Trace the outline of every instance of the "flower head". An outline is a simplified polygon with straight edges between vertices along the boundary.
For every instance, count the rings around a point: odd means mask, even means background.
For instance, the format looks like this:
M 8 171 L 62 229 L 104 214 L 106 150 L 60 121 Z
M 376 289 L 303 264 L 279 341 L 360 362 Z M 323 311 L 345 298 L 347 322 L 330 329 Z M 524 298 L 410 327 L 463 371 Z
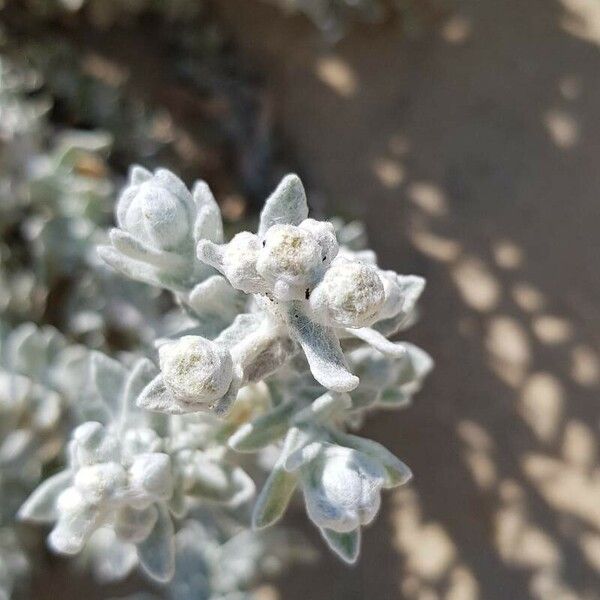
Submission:
M 343 533 L 352 531 L 363 525 L 369 524 L 378 512 L 380 505 L 380 492 L 386 481 L 386 474 L 384 469 L 377 461 L 363 453 L 353 449 L 330 445 L 326 445 L 308 463 L 301 467 L 301 480 L 308 514 L 312 521 L 320 527 Z
M 200 404 L 210 403 L 224 395 L 231 383 L 233 376 L 233 364 L 231 356 L 228 350 L 200 336 L 185 336 L 176 341 L 165 344 L 159 349 L 159 360 L 163 378 L 165 385 L 175 400 L 183 405 Z
M 135 238 L 152 247 L 165 250 L 173 250 L 186 240 L 191 231 L 193 203 L 191 194 L 180 180 L 168 171 L 159 169 L 155 174 L 138 171 L 138 175 L 123 192 L 118 202 L 117 217 L 119 226 Z
M 310 305 L 316 317 L 325 324 L 332 324 L 344 327 L 356 328 L 368 326 L 376 320 L 385 298 L 383 283 L 376 268 L 358 261 L 351 261 L 340 257 L 334 261 L 319 284 L 314 290 L 310 297 Z

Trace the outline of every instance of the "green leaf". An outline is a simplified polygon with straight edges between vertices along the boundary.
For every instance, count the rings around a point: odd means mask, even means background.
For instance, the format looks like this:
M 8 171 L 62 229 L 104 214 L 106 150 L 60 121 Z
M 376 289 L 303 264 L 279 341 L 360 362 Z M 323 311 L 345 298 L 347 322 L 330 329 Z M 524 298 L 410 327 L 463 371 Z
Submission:
M 361 532 L 360 527 L 350 532 L 341 533 L 328 529 L 322 528 L 320 530 L 324 538 L 333 552 L 341 558 L 345 562 L 349 564 L 355 564 L 358 558 L 360 550 Z
M 229 438 L 228 445 L 233 449 L 239 452 L 255 452 L 265 447 L 279 439 L 285 435 L 289 427 L 289 419 L 296 408 L 296 402 L 287 402 L 278 406 L 266 414 L 260 416 L 251 422 L 243 425 Z
M 297 485 L 297 478 L 295 474 L 288 473 L 282 466 L 276 466 L 272 471 L 259 495 L 254 508 L 252 519 L 253 528 L 257 529 L 261 529 L 272 525 L 281 518 L 287 507 L 294 491 Z

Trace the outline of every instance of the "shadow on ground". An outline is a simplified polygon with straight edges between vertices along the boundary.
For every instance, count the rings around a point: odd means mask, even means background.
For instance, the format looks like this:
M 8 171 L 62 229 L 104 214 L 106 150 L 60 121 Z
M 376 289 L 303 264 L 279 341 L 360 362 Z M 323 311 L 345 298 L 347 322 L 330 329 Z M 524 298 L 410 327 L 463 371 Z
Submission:
M 231 0 L 220 9 L 250 63 L 268 74 L 277 119 L 310 186 L 326 192 L 328 212 L 359 216 L 366 222 L 383 266 L 426 275 L 428 282 L 421 321 L 408 336 L 435 356 L 438 367 L 413 407 L 400 414 L 379 414 L 369 421 L 365 431 L 401 456 L 417 473 L 412 487 L 388 496 L 382 516 L 365 534 L 361 563 L 350 571 L 325 553 L 317 571 L 294 569 L 282 586 L 284 600 L 378 599 L 461 600 L 600 599 L 600 473 L 597 451 L 599 419 L 600 263 L 600 167 L 600 6 L 593 0 L 463 0 L 454 11 L 426 24 L 418 38 L 406 37 L 399 24 L 356 30 L 337 46 L 329 48 L 301 18 L 286 20 L 267 5 Z

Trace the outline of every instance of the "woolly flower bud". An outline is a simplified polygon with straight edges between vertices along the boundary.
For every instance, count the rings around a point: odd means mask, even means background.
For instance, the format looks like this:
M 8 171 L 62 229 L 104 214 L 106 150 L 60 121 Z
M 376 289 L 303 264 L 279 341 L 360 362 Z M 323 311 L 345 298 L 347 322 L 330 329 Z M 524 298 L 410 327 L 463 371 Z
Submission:
M 321 248 L 321 256 L 322 262 L 325 267 L 329 266 L 338 253 L 339 249 L 334 227 L 332 223 L 325 221 L 318 221 L 310 218 L 304 220 L 299 226 L 300 228 L 310 232 Z
M 146 501 L 154 501 L 167 499 L 171 496 L 173 489 L 173 482 L 170 459 L 168 455 L 163 453 L 147 453 L 137 456 L 129 470 L 129 482 L 132 489 L 138 496 L 142 504 Z
M 80 551 L 95 525 L 99 514 L 96 504 L 86 500 L 83 494 L 76 487 L 69 487 L 60 494 L 57 500 L 57 511 L 59 515 L 59 520 L 49 536 L 49 543 L 54 550 L 61 553 L 74 554 Z
M 158 434 L 152 429 L 144 427 L 137 427 L 133 429 L 128 429 L 125 433 L 122 440 L 122 453 L 126 461 L 127 460 L 139 454 L 150 452 L 158 452 L 162 449 L 163 443 Z
M 160 171 L 142 183 L 128 186 L 124 191 L 119 201 L 118 209 L 119 225 L 134 237 L 161 249 L 173 249 L 182 243 L 190 233 L 191 227 L 189 211 L 191 196 L 189 202 L 183 196 L 189 194 L 182 182 L 173 175 Z
M 343 447 L 328 447 L 303 469 L 304 495 L 308 514 L 312 521 L 319 526 L 339 532 L 349 532 L 361 525 L 366 525 L 372 521 L 380 507 L 380 491 L 385 481 L 385 471 L 376 461 L 363 453 Z
M 316 318 L 326 324 L 333 324 L 346 327 L 357 328 L 368 326 L 375 321 L 384 302 L 384 287 L 376 269 L 369 265 L 354 261 L 339 258 L 334 261 L 317 287 L 313 290 L 309 301 Z
M 118 440 L 107 432 L 105 427 L 99 422 L 90 421 L 78 426 L 73 433 L 73 441 L 71 446 L 74 459 L 78 465 L 89 465 L 117 460 L 119 455 L 119 445 Z
M 380 270 L 379 275 L 382 281 L 384 288 L 385 301 L 381 309 L 379 317 L 383 319 L 391 317 L 395 315 L 402 309 L 403 299 L 402 291 L 398 283 L 398 275 L 393 271 L 384 271 Z
M 321 247 L 313 235 L 304 229 L 290 225 L 274 225 L 268 229 L 264 239 L 263 246 L 258 258 L 257 270 L 272 287 L 276 297 L 282 300 L 303 299 L 307 289 L 311 287 L 324 268 Z
M 127 484 L 127 475 L 122 466 L 114 462 L 97 464 L 80 468 L 77 472 L 74 479 L 74 486 L 88 502 L 98 503 L 108 499 L 114 498 L 118 493 Z
M 256 263 L 261 246 L 257 236 L 248 232 L 242 232 L 235 235 L 228 244 L 220 246 L 206 240 L 200 240 L 197 247 L 198 258 L 221 271 L 227 278 L 233 287 L 249 294 L 263 291 L 264 284 L 256 269 Z
M 159 350 L 159 361 L 165 385 L 176 400 L 186 404 L 209 403 L 223 396 L 230 386 L 233 376 L 233 364 L 231 356 L 228 350 L 210 341 L 198 336 L 185 336 L 176 341 L 163 345 Z

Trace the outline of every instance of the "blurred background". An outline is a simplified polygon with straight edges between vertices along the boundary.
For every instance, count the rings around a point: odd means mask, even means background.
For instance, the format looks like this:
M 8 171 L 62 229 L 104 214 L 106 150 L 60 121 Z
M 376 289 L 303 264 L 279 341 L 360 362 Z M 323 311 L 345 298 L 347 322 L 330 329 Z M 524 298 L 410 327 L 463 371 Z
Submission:
M 361 561 L 351 569 L 323 551 L 316 566 L 297 566 L 264 590 L 266 600 L 393 600 L 589 600 L 600 598 L 600 466 L 598 458 L 600 415 L 600 201 L 600 2 L 593 0 L 408 0 L 401 2 L 236 0 L 149 2 L 31 0 L 5 3 L 2 12 L 2 82 L 0 114 L 3 177 L 19 171 L 18 152 L 26 153 L 9 110 L 15 96 L 30 104 L 51 146 L 66 129 L 103 130 L 112 136 L 111 151 L 79 168 L 98 177 L 109 171 L 117 187 L 131 162 L 170 167 L 187 181 L 207 178 L 233 230 L 254 216 L 281 174 L 292 169 L 302 175 L 315 213 L 362 220 L 382 266 L 428 278 L 421 320 L 407 335 L 436 358 L 436 368 L 412 407 L 400 413 L 379 413 L 370 418 L 364 430 L 412 466 L 414 483 L 384 497 L 382 515 L 365 531 Z M 68 317 L 59 302 L 69 278 L 60 273 L 41 295 L 3 301 L 4 318 L 17 320 L 21 310 L 33 321 L 61 326 Z M 48 558 L 51 567 L 34 580 L 31 598 L 78 598 L 85 583 L 64 575 L 64 561 Z M 4 248 L 5 287 L 26 284 L 9 270 L 17 258 Z M 318 534 L 302 515 L 289 515 L 285 521 L 301 528 L 319 547 Z M 2 227 L 5 242 L 22 235 L 6 219 Z M 76 332 L 81 340 L 94 340 L 87 325 Z M 91 589 L 88 598 L 109 598 L 112 594 Z M 15 81 L 14 68 L 33 73 Z M 128 343 L 108 330 L 117 347 Z M 107 193 L 107 223 L 114 196 Z M 0 204 L 10 202 L 3 186 Z

